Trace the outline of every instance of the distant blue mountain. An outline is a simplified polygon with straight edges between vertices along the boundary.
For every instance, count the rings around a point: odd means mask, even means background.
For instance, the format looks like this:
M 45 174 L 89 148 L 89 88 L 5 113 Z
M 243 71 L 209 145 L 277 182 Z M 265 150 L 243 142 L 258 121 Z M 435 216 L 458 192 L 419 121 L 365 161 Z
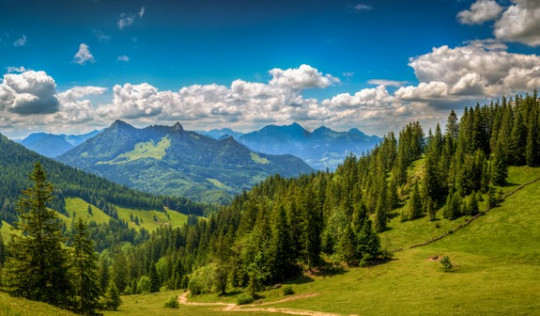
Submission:
M 225 138 L 229 136 L 231 136 L 236 139 L 238 140 L 243 134 L 243 133 L 235 131 L 229 128 L 224 128 L 220 129 L 214 129 L 207 131 L 197 131 L 197 133 L 210 137 L 217 140 Z
M 290 154 L 301 158 L 314 168 L 322 170 L 327 168 L 334 170 L 339 163 L 343 162 L 344 158 L 351 153 L 358 155 L 366 152 L 374 147 L 381 139 L 376 136 L 369 136 L 355 128 L 351 129 L 346 132 L 338 132 L 322 126 L 310 132 L 305 129 L 298 123 L 293 123 L 290 125 L 282 126 L 270 125 L 266 126 L 259 130 L 241 136 L 238 141 L 255 151 L 270 154 Z
M 70 135 L 60 134 L 60 135 L 45 133 L 34 133 L 19 141 L 20 144 L 31 150 L 48 157 L 56 157 L 83 143 L 88 139 L 93 137 L 101 132 L 101 130 L 95 130 L 89 133 L 80 135 Z

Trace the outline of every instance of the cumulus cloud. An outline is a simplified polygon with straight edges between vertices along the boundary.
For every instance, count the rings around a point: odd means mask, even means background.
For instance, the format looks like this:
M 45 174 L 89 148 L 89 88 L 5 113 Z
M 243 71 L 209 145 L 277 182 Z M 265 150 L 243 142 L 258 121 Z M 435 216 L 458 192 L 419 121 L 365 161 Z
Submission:
M 89 49 L 89 46 L 84 43 L 80 43 L 79 49 L 75 55 L 73 61 L 78 64 L 83 65 L 87 62 L 94 62 L 95 60 Z
M 316 69 L 308 65 L 303 64 L 298 68 L 291 68 L 284 70 L 277 68 L 272 69 L 268 72 L 272 75 L 272 80 L 270 81 L 270 85 L 274 85 L 280 87 L 295 89 L 318 88 L 325 88 L 340 81 L 339 79 L 328 74 L 323 75 Z
M 422 83 L 415 87 L 408 87 L 400 89 L 396 93 L 409 100 L 430 100 L 436 98 L 467 96 L 475 97 L 484 95 L 493 96 L 528 91 L 537 88 L 539 81 L 538 72 L 540 68 L 540 56 L 511 53 L 501 49 L 491 50 L 475 44 L 461 47 L 451 48 L 444 46 L 434 49 L 430 53 L 411 59 L 409 64 L 414 70 L 417 78 Z M 519 80 L 515 75 L 520 74 Z
M 505 10 L 501 17 L 496 21 L 495 26 L 494 33 L 497 39 L 513 42 L 518 42 L 526 44 L 530 46 L 540 46 L 540 23 L 538 22 L 540 19 L 540 1 L 536 0 L 512 0 L 513 4 Z
M 117 57 L 117 61 L 122 62 L 129 62 L 130 58 L 126 55 L 122 55 Z
M 22 35 L 21 37 L 14 41 L 13 45 L 16 47 L 20 47 L 25 46 L 27 42 L 27 38 L 26 35 Z
M 27 115 L 38 114 L 46 114 L 58 112 L 59 104 L 56 94 L 56 85 L 54 79 L 42 71 L 27 71 L 20 74 L 4 74 L 3 81 L 0 85 L 0 112 L 8 112 Z
M 306 89 L 323 89 L 340 82 L 338 78 L 307 65 L 286 69 L 275 68 L 269 71 L 270 78 L 264 82 L 252 82 L 239 79 L 227 85 L 210 84 L 185 86 L 176 91 L 162 90 L 148 83 L 113 85 L 110 99 L 104 87 L 77 87 L 58 93 L 53 79 L 43 72 L 26 71 L 20 74 L 6 74 L 0 86 L 0 127 L 34 125 L 61 128 L 63 132 L 73 131 L 75 126 L 87 126 L 103 127 L 120 118 L 139 126 L 154 124 L 167 124 L 179 120 L 189 129 L 203 129 L 209 126 L 235 128 L 243 131 L 258 128 L 265 124 L 287 124 L 295 120 L 310 128 L 324 125 L 335 128 L 359 127 L 366 132 L 380 134 L 399 129 L 408 121 L 419 120 L 424 126 L 433 127 L 435 123 L 445 119 L 449 107 L 455 108 L 474 103 L 490 96 L 530 91 L 540 85 L 540 57 L 533 55 L 513 54 L 499 48 L 485 48 L 495 43 L 487 41 L 470 43 L 464 46 L 452 48 L 445 46 L 434 48 L 431 52 L 411 59 L 409 64 L 415 72 L 419 83 L 415 85 L 397 81 L 377 79 L 368 81 L 376 86 L 349 93 L 342 93 L 322 99 L 308 98 L 303 95 Z M 399 87 L 392 93 L 386 87 Z
M 458 13 L 457 17 L 460 23 L 469 25 L 480 24 L 484 23 L 484 22 L 496 19 L 502 11 L 504 9 L 494 0 L 478 0 L 472 4 L 469 10 L 465 10 Z

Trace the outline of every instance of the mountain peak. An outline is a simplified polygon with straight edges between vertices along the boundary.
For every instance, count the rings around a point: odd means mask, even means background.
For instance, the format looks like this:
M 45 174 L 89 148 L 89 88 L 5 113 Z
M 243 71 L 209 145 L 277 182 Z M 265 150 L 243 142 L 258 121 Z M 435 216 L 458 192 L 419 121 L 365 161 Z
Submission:
M 109 128 L 115 129 L 126 128 L 133 128 L 133 126 L 119 119 L 118 119 L 114 121 Z
M 173 130 L 178 131 L 182 131 L 184 130 L 182 125 L 178 122 L 176 122 L 173 127 Z

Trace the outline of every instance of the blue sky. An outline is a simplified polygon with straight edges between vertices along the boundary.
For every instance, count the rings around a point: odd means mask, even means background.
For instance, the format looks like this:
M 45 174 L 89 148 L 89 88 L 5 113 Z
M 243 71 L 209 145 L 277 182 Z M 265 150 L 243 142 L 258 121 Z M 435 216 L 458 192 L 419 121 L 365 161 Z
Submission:
M 535 38 L 527 38 L 514 33 L 498 36 L 495 29 L 504 29 L 504 16 L 511 6 L 533 13 L 539 8 L 528 5 L 537 1 L 518 0 L 512 1 L 479 0 L 371 1 L 206 1 L 96 1 L 92 0 L 46 1 L 0 0 L 0 68 L 3 73 L 22 76 L 25 71 L 42 71 L 55 82 L 52 97 L 58 99 L 58 103 L 47 110 L 28 110 L 39 106 L 35 104 L 24 110 L 17 110 L 14 101 L 5 104 L 3 110 L 14 114 L 0 122 L 0 132 L 16 136 L 35 130 L 83 131 L 93 127 L 106 126 L 115 115 L 141 125 L 154 122 L 168 123 L 177 119 L 193 128 L 232 126 L 238 129 L 258 128 L 267 123 L 286 123 L 295 120 L 312 127 L 324 124 L 339 128 L 360 127 L 378 135 L 388 131 L 388 124 L 365 123 L 374 115 L 359 115 L 357 121 L 346 121 L 328 114 L 316 116 L 314 107 L 323 108 L 322 102 L 342 93 L 351 94 L 378 87 L 369 80 L 381 79 L 401 82 L 383 86 L 391 98 L 401 86 L 416 87 L 424 81 L 428 84 L 439 79 L 430 77 L 420 79 L 408 63 L 445 45 L 452 49 L 469 46 L 472 40 L 489 40 L 504 47 L 495 50 L 522 56 L 533 56 L 540 51 Z M 229 88 L 236 78 L 246 82 L 267 84 L 272 80 L 271 69 L 297 69 L 305 63 L 322 75 L 338 78 L 329 84 L 311 84 L 291 88 L 282 99 L 286 106 L 299 107 L 291 99 L 301 95 L 306 114 L 290 108 L 289 115 L 282 114 L 257 116 L 238 114 L 246 109 L 237 100 L 228 105 L 227 112 L 215 104 L 204 113 L 182 116 L 183 104 L 178 105 L 178 111 L 153 108 L 147 109 L 140 103 L 137 113 L 130 112 L 126 101 L 112 102 L 121 91 L 113 86 L 145 84 L 160 92 L 177 92 L 183 87 L 215 84 Z M 496 78 L 486 78 L 484 93 L 448 98 L 447 103 L 408 96 L 392 101 L 395 110 L 399 108 L 398 101 L 410 111 L 421 101 L 441 113 L 449 107 L 462 107 L 470 100 L 529 90 L 530 86 L 489 89 Z M 99 87 L 103 90 L 67 100 L 59 95 L 75 87 Z M 458 13 L 467 10 L 480 17 L 482 23 L 462 21 Z M 69 111 L 96 110 L 102 110 L 68 122 Z M 276 103 L 260 108 L 269 111 L 285 111 Z M 355 106 L 374 112 L 377 105 L 369 103 L 370 108 L 366 109 L 366 101 Z M 433 113 L 425 117 L 428 125 L 440 119 Z M 488 1 L 496 14 L 479 7 Z M 536 84 L 537 74 L 529 74 L 532 84 Z M 60 124 L 53 119 L 55 115 L 65 118 Z M 492 52 L 483 41 L 480 49 Z M 316 98 L 318 105 L 304 101 Z M 89 103 L 77 108 L 76 101 Z M 85 45 L 81 57 L 74 56 Z M 402 119 L 394 119 L 394 129 Z M 485 74 L 473 69 L 467 73 Z M 379 113 L 377 120 L 383 120 L 385 116 Z M 356 104 L 347 103 L 349 111 Z M 470 6 L 480 2 L 477 10 Z M 537 21 L 530 28 L 537 29 Z

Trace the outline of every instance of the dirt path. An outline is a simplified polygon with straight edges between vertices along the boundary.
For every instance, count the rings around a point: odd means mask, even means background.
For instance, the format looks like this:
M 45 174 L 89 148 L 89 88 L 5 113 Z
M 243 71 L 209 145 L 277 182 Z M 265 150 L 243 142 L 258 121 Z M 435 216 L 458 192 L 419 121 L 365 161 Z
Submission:
M 178 296 L 178 302 L 183 305 L 196 306 L 210 306 L 223 307 L 217 310 L 232 312 L 256 312 L 279 313 L 293 315 L 316 316 L 342 316 L 339 314 L 308 310 L 286 308 L 260 307 L 276 304 L 314 297 L 318 295 L 318 293 L 309 293 L 288 297 L 277 301 L 260 303 L 259 304 L 239 305 L 232 303 L 225 303 L 221 302 L 209 303 L 189 302 L 187 298 L 189 291 Z

